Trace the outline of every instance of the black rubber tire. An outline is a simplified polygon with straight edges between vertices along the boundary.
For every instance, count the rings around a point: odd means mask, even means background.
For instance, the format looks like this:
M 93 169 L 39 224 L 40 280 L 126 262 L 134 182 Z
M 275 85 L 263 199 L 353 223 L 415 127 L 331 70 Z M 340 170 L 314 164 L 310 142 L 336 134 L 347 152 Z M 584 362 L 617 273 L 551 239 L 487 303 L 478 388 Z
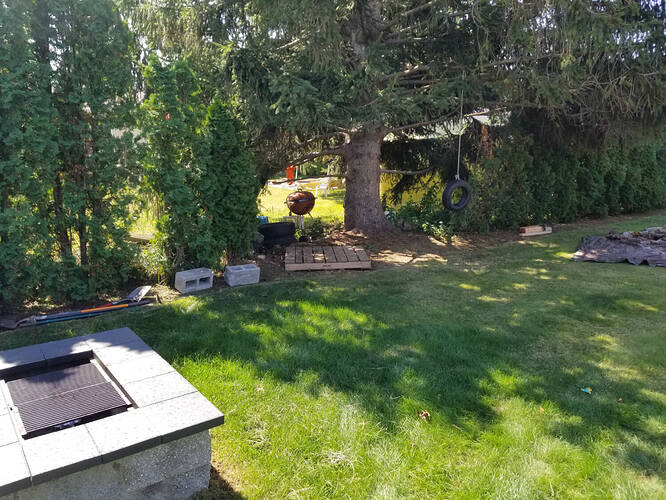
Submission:
M 442 195 L 442 203 L 447 209 L 456 212 L 465 209 L 471 198 L 471 187 L 469 183 L 461 179 L 457 179 L 448 183 Z M 463 194 L 461 198 L 457 203 L 453 203 L 452 199 L 454 192 L 459 189 L 463 189 Z
M 295 224 L 292 222 L 277 222 L 273 223 L 263 224 L 259 226 L 258 231 L 267 239 L 275 239 L 289 236 L 293 236 L 295 233 Z

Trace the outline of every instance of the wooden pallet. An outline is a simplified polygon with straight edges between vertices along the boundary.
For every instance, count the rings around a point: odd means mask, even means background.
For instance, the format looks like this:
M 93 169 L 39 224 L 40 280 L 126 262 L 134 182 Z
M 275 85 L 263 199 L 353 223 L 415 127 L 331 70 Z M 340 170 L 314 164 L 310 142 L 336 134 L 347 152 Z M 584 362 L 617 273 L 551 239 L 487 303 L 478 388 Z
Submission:
M 337 269 L 371 269 L 371 264 L 370 258 L 362 248 L 343 246 L 307 246 L 293 245 L 286 248 L 285 256 L 285 271 L 292 271 L 328 270 Z
M 536 225 L 538 226 L 529 226 L 521 227 L 519 231 L 521 237 L 526 237 L 544 235 L 552 233 L 552 227 L 548 226 L 542 226 Z

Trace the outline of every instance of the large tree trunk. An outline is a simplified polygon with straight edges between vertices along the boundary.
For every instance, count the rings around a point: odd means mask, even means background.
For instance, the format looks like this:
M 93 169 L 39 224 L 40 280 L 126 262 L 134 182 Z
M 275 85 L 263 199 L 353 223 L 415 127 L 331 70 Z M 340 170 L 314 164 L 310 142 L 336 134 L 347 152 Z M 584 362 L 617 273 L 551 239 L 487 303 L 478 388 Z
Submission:
M 381 145 L 384 134 L 381 129 L 368 131 L 366 130 L 352 135 L 345 154 L 346 164 L 346 190 L 344 206 L 345 218 L 345 228 L 349 230 L 357 230 L 367 233 L 375 233 L 387 229 L 389 226 L 382 207 L 380 195 L 380 161 Z

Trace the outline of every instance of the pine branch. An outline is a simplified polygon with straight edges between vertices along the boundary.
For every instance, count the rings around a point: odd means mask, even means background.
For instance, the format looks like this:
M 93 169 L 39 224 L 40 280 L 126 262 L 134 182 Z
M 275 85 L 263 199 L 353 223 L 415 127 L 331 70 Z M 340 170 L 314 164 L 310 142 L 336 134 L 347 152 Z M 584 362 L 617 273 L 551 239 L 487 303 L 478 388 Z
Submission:
M 318 135 L 304 142 L 295 144 L 298 149 L 310 146 L 315 143 L 322 140 L 332 138 L 338 136 L 343 136 L 347 141 L 349 134 L 345 131 L 335 131 L 337 132 L 332 132 Z
M 485 69 L 485 68 L 498 66 L 510 64 L 514 64 L 522 62 L 532 62 L 545 59 L 550 59 L 562 56 L 564 54 L 558 53 L 553 54 L 537 56 L 524 57 L 520 56 L 508 59 L 500 60 L 487 63 L 481 65 L 481 68 Z
M 290 179 L 278 181 L 271 181 L 268 183 L 272 185 L 279 184 L 290 183 L 292 182 L 313 179 L 317 179 L 329 177 L 344 178 L 346 177 L 346 174 L 320 174 L 322 175 L 317 175 L 301 177 L 297 179 Z
M 457 110 L 453 111 L 436 119 L 426 121 L 418 122 L 413 123 L 406 125 L 390 128 L 386 131 L 389 133 L 395 133 L 404 130 L 412 128 L 423 127 L 445 121 L 449 119 L 456 114 Z
M 412 75 L 416 73 L 429 71 L 430 67 L 427 65 L 418 65 L 411 68 L 401 71 L 382 76 L 382 80 L 390 80 L 396 78 L 404 77 Z
M 384 46 L 397 45 L 407 44 L 414 43 L 412 44 L 423 43 L 432 43 L 446 39 L 446 37 L 411 37 L 409 38 L 401 38 L 384 40 L 379 44 Z
M 428 9 L 438 3 L 438 0 L 431 0 L 426 3 L 401 13 L 397 18 L 386 24 L 382 27 L 382 31 L 385 31 L 401 22 L 405 19 L 413 15 L 421 12 Z M 452 12 L 446 16 L 449 17 L 461 17 L 469 14 L 473 11 L 469 10 L 462 11 Z
M 314 152 L 309 153 L 289 162 L 286 166 L 297 166 L 317 158 L 324 156 L 342 156 L 345 154 L 346 150 L 345 146 L 340 146 L 340 147 Z
M 433 166 L 423 169 L 415 171 L 396 170 L 386 169 L 380 169 L 381 174 L 382 173 L 392 174 L 405 175 L 419 175 L 427 172 L 432 170 L 436 167 L 434 166 Z
M 302 40 L 299 38 L 297 38 L 292 41 L 285 44 L 275 49 L 275 50 L 279 51 L 290 47 L 300 42 Z
M 398 87 L 409 85 L 429 85 L 441 83 L 447 80 L 443 79 L 411 79 L 409 80 L 401 80 L 395 84 Z

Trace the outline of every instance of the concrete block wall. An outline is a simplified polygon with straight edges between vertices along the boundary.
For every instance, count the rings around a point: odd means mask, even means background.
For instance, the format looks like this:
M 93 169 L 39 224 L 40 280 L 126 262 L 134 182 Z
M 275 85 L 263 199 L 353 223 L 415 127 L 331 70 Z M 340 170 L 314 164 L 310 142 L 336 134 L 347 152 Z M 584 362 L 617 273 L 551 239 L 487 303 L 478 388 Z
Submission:
M 166 443 L 108 463 L 103 464 L 30 487 L 9 495 L 0 497 L 0 500 L 99 500 L 112 498 L 116 500 L 161 499 L 177 500 L 190 498 L 208 487 L 210 479 L 211 441 L 209 430 L 201 432 Z

